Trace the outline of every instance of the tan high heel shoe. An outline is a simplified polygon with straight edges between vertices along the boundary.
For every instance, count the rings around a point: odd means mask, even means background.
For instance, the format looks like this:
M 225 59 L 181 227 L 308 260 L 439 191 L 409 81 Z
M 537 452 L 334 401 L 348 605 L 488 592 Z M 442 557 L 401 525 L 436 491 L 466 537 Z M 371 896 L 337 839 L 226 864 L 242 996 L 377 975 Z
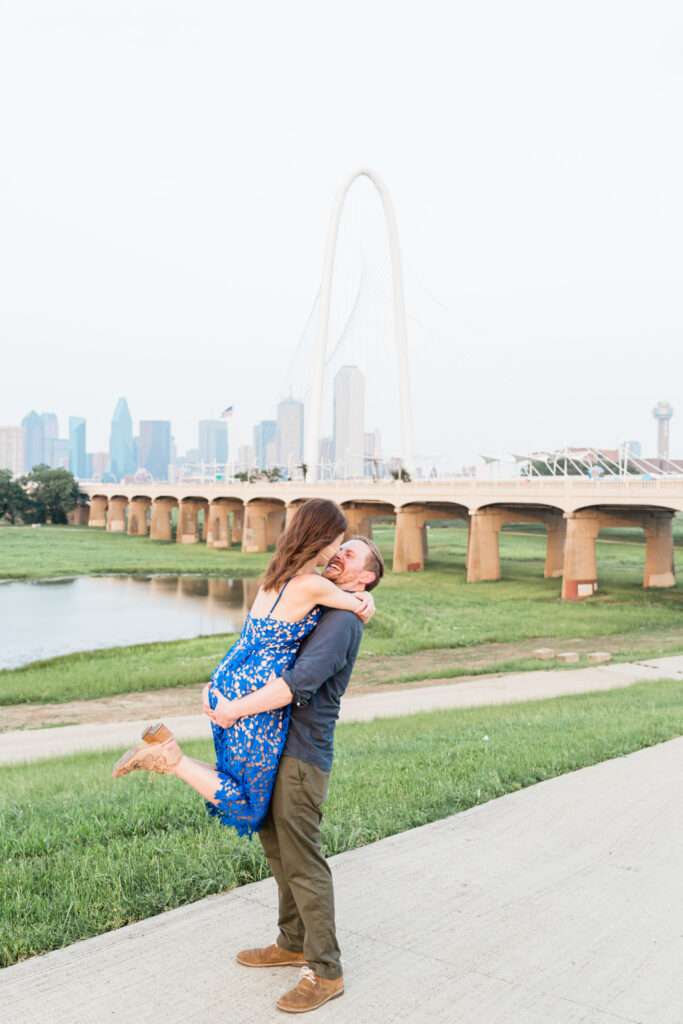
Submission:
M 135 770 L 148 770 L 159 774 L 172 773 L 175 768 L 183 757 L 182 750 L 173 751 L 159 743 L 146 745 L 130 748 L 115 764 L 112 777 L 116 778 Z

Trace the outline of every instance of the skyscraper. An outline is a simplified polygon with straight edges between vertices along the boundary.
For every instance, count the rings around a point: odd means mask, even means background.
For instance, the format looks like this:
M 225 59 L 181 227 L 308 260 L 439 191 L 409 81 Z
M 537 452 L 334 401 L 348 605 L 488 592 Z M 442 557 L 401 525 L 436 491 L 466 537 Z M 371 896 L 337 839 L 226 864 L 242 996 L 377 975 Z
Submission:
M 275 446 L 277 423 L 273 420 L 263 420 L 253 428 L 253 445 L 255 456 L 255 464 L 260 469 L 266 469 L 273 465 L 277 457 Z
M 125 476 L 134 474 L 137 468 L 137 459 L 133 443 L 132 422 L 126 399 L 121 397 L 117 403 L 111 424 L 110 443 L 110 455 L 106 473 L 115 477 L 118 482 Z
M 14 477 L 20 476 L 24 472 L 25 466 L 25 431 L 23 427 L 8 426 L 10 427 L 0 427 L 0 469 L 9 469 Z
M 34 466 L 44 462 L 44 421 L 33 409 L 20 423 L 25 432 L 25 453 L 24 469 L 30 471 Z
M 68 439 L 59 438 L 58 417 L 53 413 L 42 413 L 44 443 L 43 460 L 51 469 L 62 468 L 69 469 L 69 443 Z
M 69 469 L 69 440 L 54 437 L 45 439 L 45 462 L 51 469 L 61 468 Z
M 255 463 L 254 448 L 250 445 L 240 445 L 238 448 L 238 455 L 237 462 L 239 471 L 248 471 L 254 468 Z
M 358 366 L 342 366 L 334 378 L 334 455 L 338 476 L 358 478 L 364 476 L 364 457 L 365 443 L 364 420 L 364 378 Z
M 76 478 L 83 479 L 87 476 L 86 461 L 86 420 L 81 417 L 69 416 L 69 470 Z
M 47 441 L 58 438 L 59 433 L 57 416 L 53 413 L 44 413 L 40 415 L 43 422 L 44 432 L 44 440 Z
M 92 457 L 93 461 L 93 477 L 101 480 L 106 471 L 109 457 L 107 452 L 95 452 Z
M 277 425 L 276 429 L 277 445 L 277 462 L 288 473 L 293 470 L 302 462 L 303 448 L 304 404 L 291 397 L 280 402 L 277 409 Z
M 138 467 L 147 469 L 156 480 L 167 480 L 170 461 L 171 421 L 140 421 L 140 435 L 138 455 Z
M 370 432 L 366 432 L 364 436 L 364 452 L 365 458 L 364 475 L 373 477 L 374 478 L 382 476 L 381 468 L 381 434 L 379 430 Z
M 228 458 L 228 429 L 226 420 L 201 420 L 199 424 L 199 449 L 201 461 L 211 463 L 215 462 L 220 465 L 225 464 Z

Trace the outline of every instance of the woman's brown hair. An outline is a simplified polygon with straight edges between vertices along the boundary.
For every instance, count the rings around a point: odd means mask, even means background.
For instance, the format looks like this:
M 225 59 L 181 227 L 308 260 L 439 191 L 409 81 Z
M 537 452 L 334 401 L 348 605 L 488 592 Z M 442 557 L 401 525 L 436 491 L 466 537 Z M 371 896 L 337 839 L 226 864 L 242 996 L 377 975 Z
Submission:
M 302 504 L 295 512 L 289 525 L 278 540 L 275 552 L 263 579 L 262 586 L 265 591 L 278 590 L 309 561 L 347 529 L 347 523 L 342 511 L 334 502 L 324 499 L 310 499 Z

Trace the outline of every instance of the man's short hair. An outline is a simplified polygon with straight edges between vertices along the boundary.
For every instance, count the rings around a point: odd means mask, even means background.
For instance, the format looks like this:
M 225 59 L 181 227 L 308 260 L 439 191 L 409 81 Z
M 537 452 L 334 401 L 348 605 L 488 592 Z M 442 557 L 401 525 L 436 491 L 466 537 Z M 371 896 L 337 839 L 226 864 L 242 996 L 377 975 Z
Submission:
M 356 535 L 350 539 L 362 541 L 368 548 L 368 554 L 366 559 L 365 570 L 374 573 L 374 581 L 365 584 L 364 589 L 369 592 L 376 587 L 379 583 L 384 574 L 384 561 L 376 545 L 370 538 L 360 535 Z

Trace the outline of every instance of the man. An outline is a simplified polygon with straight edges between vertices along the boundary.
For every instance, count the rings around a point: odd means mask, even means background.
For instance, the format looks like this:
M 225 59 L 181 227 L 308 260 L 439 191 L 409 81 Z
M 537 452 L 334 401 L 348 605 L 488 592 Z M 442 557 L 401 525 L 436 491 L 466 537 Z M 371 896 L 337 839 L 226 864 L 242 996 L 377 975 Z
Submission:
M 242 951 L 236 957 L 241 964 L 255 968 L 302 964 L 301 981 L 277 1001 L 278 1008 L 292 1013 L 309 1011 L 344 993 L 340 953 L 335 932 L 334 899 L 331 872 L 320 846 L 321 807 L 326 798 L 333 757 L 333 737 L 341 700 L 351 676 L 362 634 L 362 625 L 355 613 L 326 608 L 315 630 L 304 640 L 293 668 L 283 672 L 281 678 L 273 678 L 258 693 L 260 711 L 293 703 L 288 734 L 273 791 L 269 810 L 258 834 L 279 889 L 279 934 L 275 943 L 267 947 Z M 363 537 L 355 537 L 343 545 L 322 574 L 348 592 L 370 591 L 378 584 L 384 572 L 383 559 L 372 541 Z

